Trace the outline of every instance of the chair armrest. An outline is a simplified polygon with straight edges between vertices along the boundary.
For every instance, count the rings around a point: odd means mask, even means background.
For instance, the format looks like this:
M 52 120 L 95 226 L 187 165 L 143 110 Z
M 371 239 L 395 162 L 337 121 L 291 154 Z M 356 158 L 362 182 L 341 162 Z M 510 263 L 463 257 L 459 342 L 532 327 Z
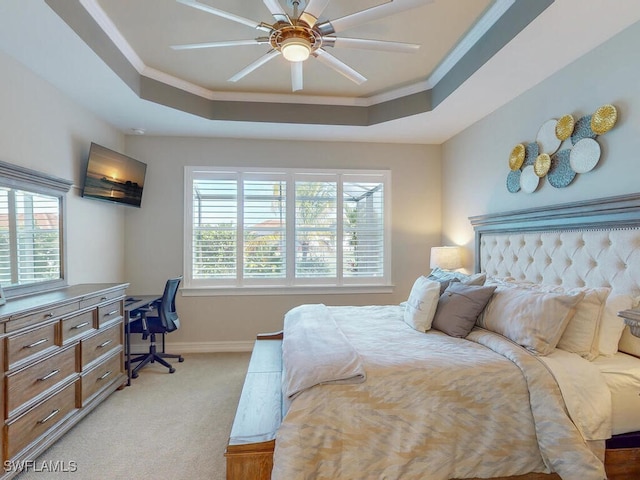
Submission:
M 142 339 L 144 340 L 148 338 L 150 332 L 149 332 L 147 320 L 146 313 L 154 310 L 153 308 L 145 307 L 140 308 L 130 312 L 130 321 L 135 320 L 135 321 L 140 320 L 142 327 Z

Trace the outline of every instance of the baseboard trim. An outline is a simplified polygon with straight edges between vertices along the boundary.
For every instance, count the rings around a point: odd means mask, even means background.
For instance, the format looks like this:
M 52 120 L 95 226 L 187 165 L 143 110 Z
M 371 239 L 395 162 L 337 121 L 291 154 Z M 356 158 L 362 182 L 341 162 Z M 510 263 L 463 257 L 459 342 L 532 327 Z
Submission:
M 243 352 L 252 352 L 254 342 L 246 341 L 229 341 L 227 342 L 178 342 L 166 343 L 166 351 L 172 353 L 186 354 L 193 353 L 220 353 Z M 131 343 L 131 352 L 143 352 L 148 351 L 149 343 Z M 161 346 L 159 341 L 158 347 L 160 350 Z

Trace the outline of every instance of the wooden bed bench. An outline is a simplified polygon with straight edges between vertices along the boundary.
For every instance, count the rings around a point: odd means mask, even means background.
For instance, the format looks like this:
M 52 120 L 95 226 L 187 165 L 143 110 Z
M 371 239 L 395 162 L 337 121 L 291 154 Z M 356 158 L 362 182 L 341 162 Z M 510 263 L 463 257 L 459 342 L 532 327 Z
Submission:
M 227 470 L 227 480 L 270 480 L 275 442 L 275 434 L 282 420 L 282 401 L 281 382 L 282 360 L 281 349 L 283 333 L 259 334 L 255 343 L 225 454 Z

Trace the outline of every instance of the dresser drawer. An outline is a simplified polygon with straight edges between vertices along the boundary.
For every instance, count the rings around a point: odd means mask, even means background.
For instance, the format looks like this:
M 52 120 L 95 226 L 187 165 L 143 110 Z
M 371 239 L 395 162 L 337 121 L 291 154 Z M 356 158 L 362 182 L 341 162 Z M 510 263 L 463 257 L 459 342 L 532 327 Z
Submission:
M 109 353 L 122 344 L 122 321 L 100 330 L 96 334 L 82 340 L 81 345 L 82 368 L 83 369 L 92 362 L 102 356 Z
M 123 361 L 122 348 L 120 347 L 115 355 L 109 357 L 92 369 L 87 372 L 82 374 L 81 378 L 82 386 L 82 402 L 83 406 L 95 395 L 100 391 L 112 383 L 112 380 L 119 376 L 123 371 Z
M 6 427 L 8 440 L 5 446 L 5 460 L 13 457 L 35 440 L 57 425 L 71 413 L 76 410 L 75 403 L 75 399 L 76 381 L 65 387 L 47 400 L 28 411 L 16 419 L 8 423 Z
M 117 301 L 102 305 L 98 309 L 98 325 L 99 327 L 108 323 L 114 320 L 122 317 L 122 301 Z
M 6 346 L 8 369 L 13 368 L 17 363 L 49 350 L 58 348 L 55 342 L 56 338 L 56 327 L 59 322 L 52 322 L 22 333 L 13 335 L 6 336 Z
M 63 344 L 68 341 L 78 336 L 96 329 L 97 328 L 95 316 L 95 310 L 90 310 L 83 313 L 62 319 L 61 323 L 62 341 Z
M 78 310 L 79 306 L 79 301 L 67 304 L 55 306 L 49 309 L 41 310 L 37 312 L 26 315 L 13 318 L 6 324 L 5 330 L 7 333 L 12 332 L 24 327 L 35 324 L 65 315 Z
M 109 292 L 105 292 L 99 295 L 92 296 L 84 298 L 80 301 L 80 308 L 83 308 L 97 305 L 104 302 L 121 298 L 125 295 L 125 290 L 116 290 Z
M 6 386 L 7 390 L 6 407 L 9 418 L 17 408 L 71 376 L 76 374 L 76 346 L 70 348 L 66 348 L 31 365 L 6 375 Z

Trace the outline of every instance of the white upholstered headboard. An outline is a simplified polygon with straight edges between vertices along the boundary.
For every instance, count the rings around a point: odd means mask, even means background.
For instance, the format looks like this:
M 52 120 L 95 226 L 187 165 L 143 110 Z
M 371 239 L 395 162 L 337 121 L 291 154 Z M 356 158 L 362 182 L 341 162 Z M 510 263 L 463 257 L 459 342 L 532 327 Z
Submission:
M 532 233 L 494 234 L 483 235 L 480 247 L 480 260 L 481 270 L 492 276 L 505 277 L 513 277 L 518 280 L 557 285 L 567 288 L 582 287 L 611 287 L 614 292 L 640 296 L 640 228 L 633 229 L 603 230 L 556 231 Z
M 596 200 L 503 213 L 469 217 L 476 232 L 475 270 L 485 272 L 489 275 L 562 286 L 567 288 L 609 286 L 614 292 L 640 296 L 640 193 Z

